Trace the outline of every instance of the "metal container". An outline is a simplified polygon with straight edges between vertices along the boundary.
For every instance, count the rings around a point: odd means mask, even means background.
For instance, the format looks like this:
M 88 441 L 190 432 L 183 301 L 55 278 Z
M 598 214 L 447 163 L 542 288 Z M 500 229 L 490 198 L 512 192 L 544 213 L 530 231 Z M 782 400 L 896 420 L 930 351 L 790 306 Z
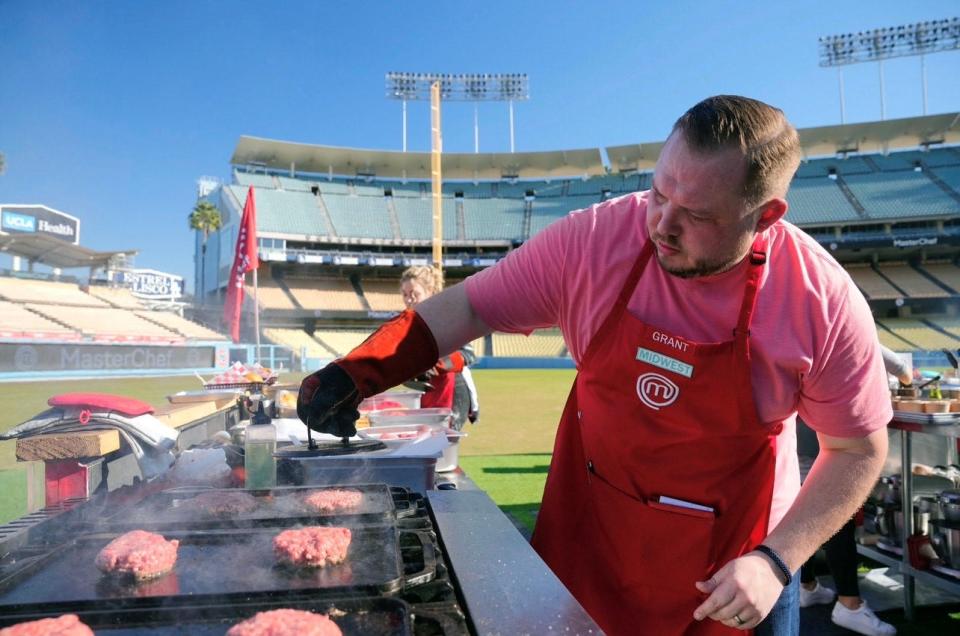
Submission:
M 944 563 L 948 567 L 955 569 L 960 569 L 960 525 L 956 524 L 952 525 L 941 520 L 931 522 L 931 530 L 930 537 L 931 543 L 938 556 Z
M 278 480 L 281 485 L 330 485 L 384 483 L 408 488 L 418 492 L 425 492 L 434 488 L 437 457 L 408 457 L 356 455 L 326 456 L 305 451 L 297 452 L 285 452 L 284 448 L 276 452 L 278 467 Z
M 901 487 L 902 481 L 900 475 L 890 475 L 886 476 L 882 476 L 879 481 L 878 487 L 875 491 L 877 494 L 877 500 L 888 506 L 893 505 L 899 506 L 902 501 Z
M 945 521 L 952 524 L 960 524 L 960 490 L 945 490 L 940 493 L 939 498 L 940 518 Z

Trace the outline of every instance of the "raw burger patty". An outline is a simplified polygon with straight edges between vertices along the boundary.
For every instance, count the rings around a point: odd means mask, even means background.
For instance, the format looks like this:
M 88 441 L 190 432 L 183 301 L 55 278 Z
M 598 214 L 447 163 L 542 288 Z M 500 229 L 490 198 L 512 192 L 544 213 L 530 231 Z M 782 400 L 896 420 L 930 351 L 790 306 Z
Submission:
M 287 530 L 276 536 L 273 541 L 275 555 L 280 563 L 301 567 L 320 567 L 344 561 L 351 541 L 351 532 L 350 528 L 317 526 Z
M 353 508 L 359 505 L 363 498 L 362 492 L 352 489 L 327 489 L 315 491 L 305 496 L 303 500 L 306 505 L 312 509 L 321 512 L 327 512 Z
M 94 636 L 94 632 L 79 620 L 78 616 L 70 613 L 56 618 L 49 618 L 17 624 L 0 630 L 0 636 Z M 335 632 L 324 632 L 333 634 Z M 335 633 L 340 634 L 339 630 Z
M 253 617 L 231 627 L 225 636 L 339 636 L 343 633 L 336 624 L 326 616 L 305 611 L 289 609 L 279 609 L 270 611 L 258 613 Z
M 96 566 L 105 573 L 131 575 L 138 580 L 156 578 L 172 570 L 177 557 L 178 540 L 168 541 L 161 535 L 141 530 L 134 530 L 116 538 L 100 551 L 95 560 Z
M 245 492 L 222 492 L 215 492 L 203 493 L 183 503 L 191 505 L 197 509 L 211 515 L 220 516 L 249 513 L 255 510 L 259 505 L 255 497 Z

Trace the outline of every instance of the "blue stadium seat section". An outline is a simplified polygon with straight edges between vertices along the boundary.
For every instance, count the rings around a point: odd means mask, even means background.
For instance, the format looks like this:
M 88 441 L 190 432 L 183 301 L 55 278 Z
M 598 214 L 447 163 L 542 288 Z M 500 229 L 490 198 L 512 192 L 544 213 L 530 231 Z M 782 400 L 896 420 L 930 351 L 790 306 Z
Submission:
M 252 185 L 257 188 L 267 188 L 272 189 L 276 188 L 276 183 L 271 175 L 255 173 L 249 173 L 238 171 L 235 174 L 236 180 L 239 185 L 248 186 Z
M 328 231 L 321 217 L 321 212 L 313 195 L 308 193 L 255 188 L 255 197 L 257 212 L 257 226 L 259 231 L 318 236 L 328 235 Z M 229 186 L 236 196 L 241 206 L 245 203 L 247 192 L 243 186 Z
M 888 220 L 956 214 L 960 205 L 922 173 L 909 171 L 878 173 L 846 176 L 844 181 L 872 219 Z
M 533 203 L 530 228 L 531 235 L 535 234 L 557 220 L 565 216 L 572 211 L 586 208 L 599 202 L 599 194 L 595 195 L 574 196 L 552 199 L 536 199 Z
M 469 199 L 463 199 L 463 206 L 465 237 L 468 240 L 507 240 L 511 241 L 523 239 L 523 221 L 525 210 L 525 199 L 492 198 L 481 201 Z
M 393 203 L 400 229 L 401 238 L 411 240 L 430 240 L 432 236 L 432 198 L 402 197 L 393 196 Z M 454 200 L 450 198 L 443 198 L 444 240 L 454 240 L 457 236 L 456 209 Z
M 861 157 L 855 156 L 841 159 L 831 158 L 810 160 L 801 163 L 796 174 L 798 178 L 815 177 L 826 177 L 832 171 L 841 175 L 867 174 L 875 171 L 873 167 Z
M 960 166 L 955 166 L 953 167 L 939 167 L 932 170 L 932 172 L 957 193 L 960 193 Z
M 834 180 L 822 178 L 795 178 L 787 194 L 788 208 L 786 219 L 796 225 L 831 223 L 861 219 L 855 209 Z
M 312 188 L 315 184 L 313 182 L 281 176 L 277 177 L 281 189 L 290 191 L 311 192 Z
M 335 230 L 339 237 L 352 238 L 390 239 L 394 238 L 390 223 L 386 200 L 381 191 L 380 196 L 361 196 L 323 193 L 322 198 L 328 211 Z

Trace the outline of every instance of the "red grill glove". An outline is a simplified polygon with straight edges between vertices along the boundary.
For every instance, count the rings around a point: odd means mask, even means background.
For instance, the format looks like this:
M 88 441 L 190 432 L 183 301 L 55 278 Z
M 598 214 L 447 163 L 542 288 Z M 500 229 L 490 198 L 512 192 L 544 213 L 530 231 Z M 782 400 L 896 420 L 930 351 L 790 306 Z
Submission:
M 452 372 L 457 373 L 462 371 L 465 365 L 465 361 L 461 352 L 457 351 L 448 356 L 439 359 L 439 360 L 433 368 L 439 373 L 445 373 Z
M 435 365 L 439 356 L 436 341 L 426 324 L 416 312 L 408 309 L 383 325 L 349 354 L 304 379 L 300 388 L 297 407 L 298 417 L 311 428 L 320 432 L 343 436 L 353 435 L 356 431 L 354 424 L 359 415 L 357 407 L 362 399 L 377 394 L 412 378 Z

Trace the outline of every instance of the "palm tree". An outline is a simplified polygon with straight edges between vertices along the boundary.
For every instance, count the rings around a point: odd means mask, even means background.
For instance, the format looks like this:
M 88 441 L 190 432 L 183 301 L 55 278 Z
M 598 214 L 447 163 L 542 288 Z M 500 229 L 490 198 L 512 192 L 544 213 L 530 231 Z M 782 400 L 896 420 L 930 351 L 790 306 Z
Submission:
M 190 229 L 202 232 L 203 236 L 201 255 L 201 265 L 199 285 L 200 289 L 200 301 L 203 305 L 205 301 L 204 281 L 206 244 L 210 233 L 216 231 L 222 226 L 223 222 L 220 212 L 210 201 L 203 200 L 198 202 L 188 217 Z

